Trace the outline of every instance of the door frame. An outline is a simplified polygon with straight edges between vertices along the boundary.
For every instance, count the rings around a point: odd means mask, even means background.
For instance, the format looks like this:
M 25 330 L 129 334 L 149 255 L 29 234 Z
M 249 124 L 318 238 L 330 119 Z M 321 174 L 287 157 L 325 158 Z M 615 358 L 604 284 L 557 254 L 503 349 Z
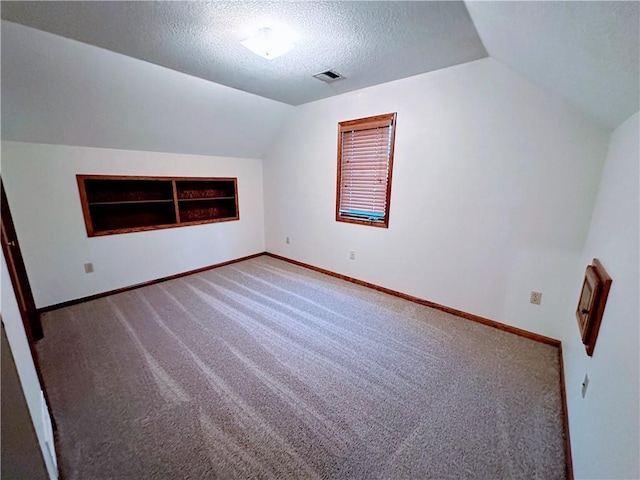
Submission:
M 24 327 L 30 342 L 34 342 L 43 338 L 43 332 L 39 314 L 36 308 L 35 303 L 24 263 L 11 213 L 7 199 L 3 182 L 0 177 L 1 233 L 1 238 L 2 248 L 10 275 L 13 287 L 23 319 Z
M 37 376 L 46 401 L 53 428 L 56 431 L 56 424 L 43 378 L 35 345 L 36 341 L 42 339 L 44 335 L 39 314 L 36 307 L 17 237 L 2 178 L 0 176 L 0 207 L 1 239 L 2 249 L 17 302 Z

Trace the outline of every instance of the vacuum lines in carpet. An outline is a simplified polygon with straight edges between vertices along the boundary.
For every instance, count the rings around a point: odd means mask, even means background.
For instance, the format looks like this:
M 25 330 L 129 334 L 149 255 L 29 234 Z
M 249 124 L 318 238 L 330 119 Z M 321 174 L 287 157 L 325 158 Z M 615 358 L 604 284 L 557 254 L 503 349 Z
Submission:
M 45 382 L 58 428 L 57 449 L 64 479 L 420 479 L 561 479 L 565 477 L 558 349 L 264 256 L 43 314 L 45 337 L 37 346 Z

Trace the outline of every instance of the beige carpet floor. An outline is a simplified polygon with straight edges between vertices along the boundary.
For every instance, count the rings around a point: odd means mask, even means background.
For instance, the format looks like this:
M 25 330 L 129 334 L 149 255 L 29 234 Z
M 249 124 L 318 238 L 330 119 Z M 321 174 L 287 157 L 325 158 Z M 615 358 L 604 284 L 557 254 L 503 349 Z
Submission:
M 43 317 L 45 337 L 37 346 L 58 429 L 57 448 L 64 479 L 460 479 L 561 479 L 565 477 L 558 349 L 270 258 L 262 257 L 47 313 Z

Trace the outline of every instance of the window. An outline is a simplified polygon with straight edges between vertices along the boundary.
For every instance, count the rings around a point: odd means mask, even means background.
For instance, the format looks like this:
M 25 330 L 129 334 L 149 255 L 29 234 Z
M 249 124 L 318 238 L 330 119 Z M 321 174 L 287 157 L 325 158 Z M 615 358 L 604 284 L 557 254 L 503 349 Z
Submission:
M 336 216 L 337 221 L 384 227 L 388 227 L 395 131 L 396 113 L 392 113 L 339 123 Z

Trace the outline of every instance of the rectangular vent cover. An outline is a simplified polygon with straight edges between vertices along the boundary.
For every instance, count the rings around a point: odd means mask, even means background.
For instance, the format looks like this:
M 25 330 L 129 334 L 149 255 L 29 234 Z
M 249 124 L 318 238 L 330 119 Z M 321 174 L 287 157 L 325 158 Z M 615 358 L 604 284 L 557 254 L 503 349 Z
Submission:
M 312 76 L 326 83 L 331 83 L 344 78 L 343 76 L 336 72 L 334 71 L 328 70 L 314 75 Z

